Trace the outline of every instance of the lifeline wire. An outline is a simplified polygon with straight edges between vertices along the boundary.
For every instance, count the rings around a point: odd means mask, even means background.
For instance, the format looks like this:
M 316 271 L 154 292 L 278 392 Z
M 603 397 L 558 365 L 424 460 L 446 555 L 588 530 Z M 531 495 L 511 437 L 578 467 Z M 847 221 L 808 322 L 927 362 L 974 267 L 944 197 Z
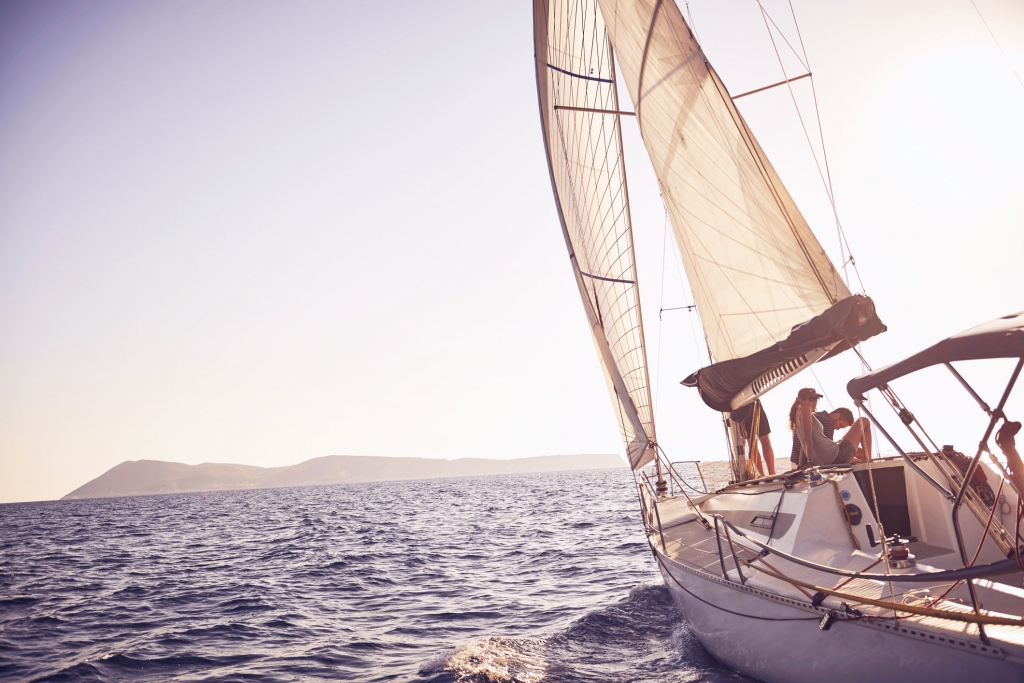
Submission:
M 1022 88 L 1024 88 L 1024 81 L 1022 81 L 1020 76 L 1010 61 L 1004 50 L 981 13 L 974 0 L 971 0 L 971 3 L 988 32 L 1007 63 L 1007 64 L 1017 79 Z

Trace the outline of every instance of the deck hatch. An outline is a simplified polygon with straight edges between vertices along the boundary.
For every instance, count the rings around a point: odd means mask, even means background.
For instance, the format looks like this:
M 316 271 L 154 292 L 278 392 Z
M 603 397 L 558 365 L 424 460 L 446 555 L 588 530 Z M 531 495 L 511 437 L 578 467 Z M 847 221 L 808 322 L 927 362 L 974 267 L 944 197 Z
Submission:
M 853 472 L 868 504 L 882 525 L 887 536 L 897 534 L 908 539 L 912 534 L 905 477 L 903 468 L 899 466 L 879 468 L 872 470 L 875 493 L 873 497 L 868 470 L 860 470 Z M 876 495 L 879 509 L 874 508 Z

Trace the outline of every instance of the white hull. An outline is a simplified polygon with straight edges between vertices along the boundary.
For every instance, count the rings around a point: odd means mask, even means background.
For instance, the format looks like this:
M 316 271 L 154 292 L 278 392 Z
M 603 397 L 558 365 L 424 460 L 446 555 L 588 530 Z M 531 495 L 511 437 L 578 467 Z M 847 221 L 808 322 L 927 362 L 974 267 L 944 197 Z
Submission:
M 769 683 L 864 683 L 900 683 L 953 681 L 1024 682 L 1024 662 L 999 649 L 984 647 L 975 636 L 948 638 L 941 644 L 935 635 L 924 634 L 910 625 L 897 633 L 891 619 L 873 623 L 838 619 L 829 630 L 821 630 L 818 623 L 826 610 L 815 611 L 810 606 L 796 607 L 763 596 L 763 592 L 688 569 L 658 553 L 658 558 L 664 580 L 676 604 L 700 642 L 722 663 L 744 674 Z

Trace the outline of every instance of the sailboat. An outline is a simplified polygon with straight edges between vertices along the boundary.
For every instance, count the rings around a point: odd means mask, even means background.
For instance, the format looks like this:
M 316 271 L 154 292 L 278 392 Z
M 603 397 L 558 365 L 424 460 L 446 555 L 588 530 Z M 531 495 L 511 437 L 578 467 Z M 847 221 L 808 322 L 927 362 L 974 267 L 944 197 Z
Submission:
M 997 427 L 1011 425 L 1003 410 L 1024 363 L 1024 312 L 983 324 L 893 364 L 850 380 L 850 398 L 897 455 L 757 477 L 751 465 L 756 455 L 728 416 L 807 368 L 857 347 L 885 329 L 869 296 L 851 293 L 784 186 L 675 3 L 670 0 L 534 0 L 535 56 L 540 116 L 556 208 L 573 273 L 634 475 L 646 537 L 666 586 L 695 635 L 718 660 L 738 671 L 767 682 L 992 680 L 1024 682 L 1024 560 L 1020 544 L 1022 470 L 1011 440 L 1003 460 L 987 445 Z M 652 163 L 713 362 L 684 379 L 709 408 L 708 419 L 722 419 L 731 456 L 731 483 L 711 492 L 680 469 L 659 447 L 653 410 L 623 152 L 622 126 L 636 123 Z M 967 455 L 939 445 L 890 385 L 906 376 L 935 365 L 943 366 L 989 418 L 977 452 Z M 1018 359 L 1004 391 L 994 406 L 984 401 L 952 364 L 994 358 Z M 906 435 L 897 434 L 873 411 L 867 395 L 878 395 Z M 619 102 L 619 86 L 626 86 L 632 109 Z

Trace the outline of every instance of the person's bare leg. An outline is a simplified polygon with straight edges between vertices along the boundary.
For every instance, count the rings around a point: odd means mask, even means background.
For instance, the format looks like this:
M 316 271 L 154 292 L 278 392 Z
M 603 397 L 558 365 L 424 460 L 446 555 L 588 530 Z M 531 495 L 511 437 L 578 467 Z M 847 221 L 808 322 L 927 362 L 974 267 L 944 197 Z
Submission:
M 856 420 L 842 440 L 849 441 L 854 445 L 855 449 L 861 446 L 863 447 L 863 455 L 858 455 L 854 460 L 862 462 L 870 460 L 871 449 L 872 441 L 870 423 L 867 419 L 862 417 Z
M 761 445 L 761 450 L 769 475 L 775 475 L 775 458 L 769 434 L 758 438 Z

